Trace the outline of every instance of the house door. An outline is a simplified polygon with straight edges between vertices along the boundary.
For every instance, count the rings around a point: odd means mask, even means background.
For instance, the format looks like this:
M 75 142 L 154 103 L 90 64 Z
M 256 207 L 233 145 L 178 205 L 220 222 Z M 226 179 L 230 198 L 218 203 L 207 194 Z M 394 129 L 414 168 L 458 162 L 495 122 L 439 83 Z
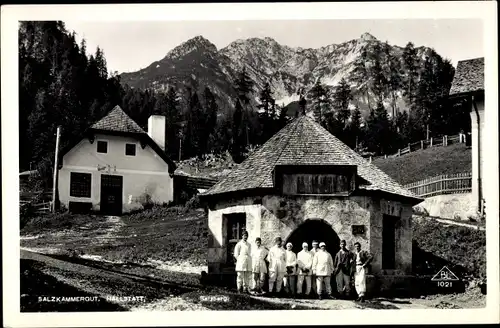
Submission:
M 235 265 L 234 257 L 233 255 L 235 246 L 242 237 L 242 235 L 246 228 L 246 213 L 232 213 L 234 214 L 223 215 L 227 221 L 227 259 L 226 263 L 228 267 L 234 267 Z
M 100 209 L 102 214 L 113 215 L 121 215 L 122 213 L 123 176 L 109 175 L 101 175 L 101 194 Z
M 382 247 L 382 269 L 395 269 L 395 264 L 396 230 L 396 223 L 399 218 L 387 215 L 384 215 L 383 218 Z

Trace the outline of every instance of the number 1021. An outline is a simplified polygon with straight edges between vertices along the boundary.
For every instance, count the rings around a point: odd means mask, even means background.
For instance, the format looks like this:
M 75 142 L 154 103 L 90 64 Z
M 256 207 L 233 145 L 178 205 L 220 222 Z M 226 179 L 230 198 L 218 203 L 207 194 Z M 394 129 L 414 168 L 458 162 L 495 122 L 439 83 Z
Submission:
M 447 288 L 452 287 L 452 284 L 454 284 L 450 281 L 438 281 L 437 283 L 438 287 L 443 287 Z

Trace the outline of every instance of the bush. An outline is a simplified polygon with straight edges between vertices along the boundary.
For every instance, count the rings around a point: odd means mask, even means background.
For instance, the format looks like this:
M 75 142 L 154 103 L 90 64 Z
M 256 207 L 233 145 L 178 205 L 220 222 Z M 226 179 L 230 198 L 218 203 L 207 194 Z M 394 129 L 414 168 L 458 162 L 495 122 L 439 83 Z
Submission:
M 198 194 L 196 194 L 188 201 L 186 203 L 185 207 L 187 210 L 194 209 L 201 207 L 201 205 Z
M 430 221 L 419 222 L 415 220 L 413 222 L 413 238 L 420 249 L 426 253 L 431 254 L 434 258 L 446 261 L 452 271 L 455 266 L 459 272 L 461 266 L 467 271 L 466 274 L 479 278 L 486 276 L 486 236 L 485 231 L 478 230 L 460 226 L 444 226 L 438 222 Z M 414 258 L 415 262 L 418 259 Z

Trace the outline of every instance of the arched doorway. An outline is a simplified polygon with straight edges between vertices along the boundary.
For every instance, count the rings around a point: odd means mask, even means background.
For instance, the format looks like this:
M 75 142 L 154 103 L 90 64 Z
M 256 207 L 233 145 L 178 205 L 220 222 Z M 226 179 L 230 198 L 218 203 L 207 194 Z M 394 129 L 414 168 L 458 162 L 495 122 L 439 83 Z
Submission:
M 340 241 L 339 237 L 329 224 L 325 221 L 320 219 L 309 219 L 298 226 L 290 235 L 287 239 L 285 243 L 291 242 L 293 245 L 293 250 L 296 254 L 302 250 L 302 243 L 306 241 L 309 245 L 309 249 L 311 249 L 313 240 L 320 242 L 325 242 L 327 250 L 334 258 L 340 247 L 339 245 Z

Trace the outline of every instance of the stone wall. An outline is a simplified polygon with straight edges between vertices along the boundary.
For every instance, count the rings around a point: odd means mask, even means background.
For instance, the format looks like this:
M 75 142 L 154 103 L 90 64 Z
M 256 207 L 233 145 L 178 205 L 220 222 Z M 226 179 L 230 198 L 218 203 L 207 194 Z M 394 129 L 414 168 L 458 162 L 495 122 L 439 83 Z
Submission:
M 292 196 L 288 197 L 280 196 L 265 196 L 262 202 L 261 225 L 261 237 L 266 246 L 271 246 L 275 236 L 281 236 L 283 240 L 286 240 L 294 230 L 307 220 L 318 219 L 323 220 L 329 224 L 341 240 L 346 240 L 348 247 L 352 246 L 355 242 L 360 242 L 363 249 L 370 249 L 370 228 L 371 200 L 367 197 L 336 198 L 316 197 L 306 197 Z M 365 235 L 352 236 L 351 225 L 365 225 Z
M 260 235 L 260 223 L 261 205 L 255 202 L 255 198 L 243 198 L 245 199 L 234 200 L 230 199 L 226 201 L 217 203 L 214 208 L 209 210 L 208 221 L 209 234 L 208 243 L 208 267 L 209 273 L 219 273 L 222 269 L 221 264 L 226 263 L 227 254 L 226 243 L 227 223 L 224 217 L 225 214 L 242 213 L 246 213 L 246 229 L 249 234 L 249 241 L 253 241 L 256 237 Z
M 343 197 L 317 197 L 268 195 L 263 197 L 247 198 L 240 200 L 231 200 L 219 203 L 209 211 L 209 227 L 210 231 L 208 259 L 209 273 L 219 273 L 226 258 L 224 214 L 245 212 L 247 216 L 247 228 L 251 242 L 259 235 L 262 239 L 262 243 L 267 247 L 272 247 L 275 236 L 281 236 L 284 241 L 303 223 L 309 220 L 322 220 L 330 225 L 339 238 L 346 240 L 349 249 L 353 249 L 354 242 L 359 242 L 364 250 L 370 251 L 373 255 L 372 274 L 407 274 L 411 272 L 412 246 L 411 220 L 412 210 L 411 205 L 393 201 L 365 196 Z M 384 214 L 397 217 L 398 223 L 396 227 L 396 270 L 382 270 L 382 224 Z M 352 225 L 365 225 L 365 232 L 361 235 L 352 235 Z

